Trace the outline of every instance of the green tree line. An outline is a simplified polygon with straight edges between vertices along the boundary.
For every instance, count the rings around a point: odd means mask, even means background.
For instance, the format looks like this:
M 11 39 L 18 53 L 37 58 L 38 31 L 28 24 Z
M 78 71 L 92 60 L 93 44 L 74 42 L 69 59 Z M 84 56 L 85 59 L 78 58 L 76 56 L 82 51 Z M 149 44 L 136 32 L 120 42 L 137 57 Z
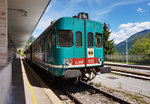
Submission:
M 137 37 L 139 36 L 135 37 L 134 42 L 134 44 L 133 44 L 131 49 L 129 49 L 129 53 L 132 54 L 150 54 L 150 32 L 149 32 L 143 37 L 141 38 Z

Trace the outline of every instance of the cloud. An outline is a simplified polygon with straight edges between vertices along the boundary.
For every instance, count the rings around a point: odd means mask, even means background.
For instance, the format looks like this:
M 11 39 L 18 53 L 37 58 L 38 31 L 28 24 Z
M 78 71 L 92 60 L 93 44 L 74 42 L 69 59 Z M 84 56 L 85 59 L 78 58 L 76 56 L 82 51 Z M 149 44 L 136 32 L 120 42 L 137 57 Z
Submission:
M 114 39 L 115 40 L 115 44 L 117 44 L 122 41 L 126 39 L 126 36 L 129 37 L 134 34 L 141 31 L 146 29 L 150 29 L 150 22 L 140 22 L 142 23 L 136 22 L 138 23 L 132 23 L 122 24 L 118 27 L 119 31 L 117 32 L 112 32 L 110 38 L 110 39 Z
M 97 4 L 100 4 L 100 6 L 103 2 L 103 0 L 95 0 Z
M 142 11 L 142 8 L 138 8 L 137 11 L 138 12 Z
M 37 35 L 40 35 L 51 23 L 51 21 L 55 20 L 61 17 L 65 17 L 70 16 L 68 17 L 75 15 L 73 11 L 74 10 L 75 10 L 76 5 L 84 1 L 85 0 L 70 0 L 70 1 L 65 3 L 64 5 L 62 0 L 62 2 L 61 2 L 57 0 L 52 0 L 52 2 L 50 4 L 47 8 L 44 14 L 41 19 L 36 28 L 32 34 L 35 38 L 39 36 Z M 63 9 L 63 13 L 62 11 Z
M 82 11 L 83 12 L 90 12 L 90 18 L 91 20 L 100 21 L 100 19 L 104 19 L 107 18 L 108 15 L 107 14 L 112 11 L 115 7 L 123 5 L 128 5 L 140 2 L 144 1 L 143 0 L 139 0 L 133 1 L 128 0 L 124 2 L 118 2 L 111 4 L 105 6 L 105 7 L 103 6 L 104 0 L 68 0 L 52 0 L 47 9 L 46 10 L 46 11 L 42 17 L 42 18 L 38 24 L 34 32 L 33 31 L 33 36 L 39 34 L 41 34 L 44 30 L 45 29 L 49 26 L 51 21 L 55 19 L 57 19 L 61 17 L 69 17 L 73 16 Z M 84 7 L 83 5 L 84 3 Z
M 150 6 L 150 3 L 147 4 Z
M 98 12 L 96 9 L 94 14 L 97 14 L 96 18 L 93 18 L 97 20 L 102 18 L 104 14 L 105 15 L 109 13 L 116 7 L 118 7 L 124 5 L 128 5 L 135 4 L 141 2 L 143 2 L 143 0 L 138 0 L 134 1 L 127 1 L 117 2 L 113 4 L 109 5 L 104 8 L 98 9 Z M 92 5 L 90 2 L 89 5 Z M 91 1 L 92 0 L 90 0 L 90 1 Z M 95 4 L 94 3 L 94 5 L 95 5 Z M 100 12 L 99 13 L 99 11 L 100 11 Z
M 72 0 L 73 3 L 79 3 L 85 1 L 83 0 Z
M 146 12 L 141 8 L 138 8 L 136 11 L 140 13 Z

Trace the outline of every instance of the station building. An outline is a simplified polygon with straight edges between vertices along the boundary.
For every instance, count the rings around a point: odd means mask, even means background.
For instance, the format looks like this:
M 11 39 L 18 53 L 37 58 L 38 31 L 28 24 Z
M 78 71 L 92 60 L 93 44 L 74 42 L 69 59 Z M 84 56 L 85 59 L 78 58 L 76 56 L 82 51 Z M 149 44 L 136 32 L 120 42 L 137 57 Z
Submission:
M 17 49 L 18 50 L 24 48 L 25 45 L 35 28 L 43 14 L 49 4 L 51 0 L 0 0 L 0 104 L 5 104 L 7 101 L 7 99 L 12 82 L 12 62 L 16 56 Z

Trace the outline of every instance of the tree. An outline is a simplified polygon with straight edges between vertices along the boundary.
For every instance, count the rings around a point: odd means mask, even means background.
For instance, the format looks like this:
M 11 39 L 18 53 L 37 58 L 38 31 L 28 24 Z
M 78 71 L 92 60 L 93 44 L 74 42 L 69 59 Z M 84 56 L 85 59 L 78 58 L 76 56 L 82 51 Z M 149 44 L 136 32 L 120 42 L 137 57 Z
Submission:
M 114 44 L 114 40 L 112 39 L 113 40 L 109 40 L 110 35 L 111 33 L 109 25 L 107 25 L 104 21 L 103 28 L 103 43 L 104 55 L 109 54 L 113 54 L 115 51 Z
M 129 50 L 129 53 L 132 54 L 150 54 L 150 32 L 146 34 L 143 38 L 136 40 L 132 46 L 132 49 Z

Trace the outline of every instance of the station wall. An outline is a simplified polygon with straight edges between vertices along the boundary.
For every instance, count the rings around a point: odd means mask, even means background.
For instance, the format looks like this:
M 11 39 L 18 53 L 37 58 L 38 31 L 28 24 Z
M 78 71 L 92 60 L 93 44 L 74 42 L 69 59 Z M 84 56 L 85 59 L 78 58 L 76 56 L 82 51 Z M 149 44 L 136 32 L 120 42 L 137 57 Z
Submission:
M 7 27 L 8 27 L 7 23 L 8 25 L 7 20 L 8 20 L 7 17 L 7 8 L 8 0 L 0 0 L 0 104 L 7 104 L 7 100 L 9 92 L 11 86 L 12 74 L 12 65 L 11 61 L 9 64 L 8 59 L 8 34 L 7 29 L 8 31 Z
M 0 66 L 6 66 L 7 64 L 7 50 L 8 42 L 8 38 L 7 35 L 8 37 L 7 28 L 7 0 L 0 0 Z
M 5 68 L 4 66 L 1 70 L 0 68 L 0 104 L 7 104 L 7 102 L 8 96 L 12 81 L 12 63 L 8 64 Z

